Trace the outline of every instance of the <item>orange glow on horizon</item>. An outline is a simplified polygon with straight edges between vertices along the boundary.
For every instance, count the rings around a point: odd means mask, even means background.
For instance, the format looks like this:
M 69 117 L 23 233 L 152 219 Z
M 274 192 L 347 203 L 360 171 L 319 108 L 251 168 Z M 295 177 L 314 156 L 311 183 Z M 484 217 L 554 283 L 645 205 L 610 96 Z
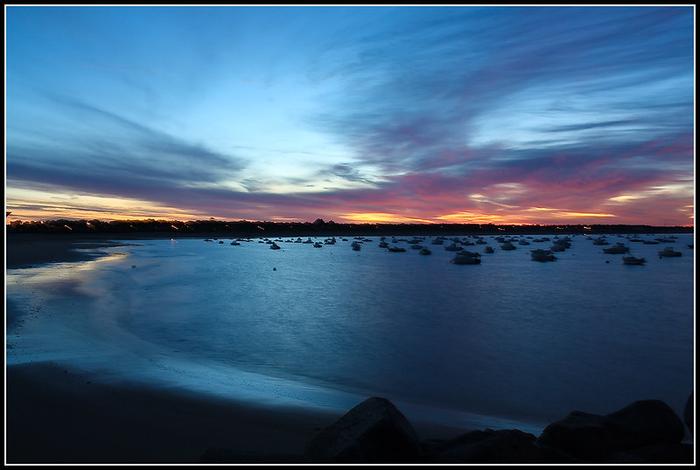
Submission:
M 353 211 L 351 207 L 343 207 L 343 202 L 331 204 L 327 207 L 292 207 L 260 205 L 240 206 L 240 211 L 206 213 L 201 210 L 174 207 L 137 199 L 108 196 L 62 193 L 47 193 L 42 191 L 8 187 L 6 209 L 12 213 L 6 217 L 6 222 L 20 221 L 40 221 L 62 219 L 72 219 L 114 221 L 143 220 L 147 219 L 189 221 L 211 219 L 222 221 L 233 220 L 264 221 L 298 223 L 311 222 L 317 218 L 344 223 L 373 224 L 434 224 L 438 223 L 516 225 L 541 224 L 584 224 L 601 223 L 694 226 L 694 206 L 686 202 L 679 207 L 669 206 L 664 212 L 682 214 L 683 219 L 674 224 L 671 219 L 658 218 L 661 224 L 638 221 L 626 216 L 619 204 L 585 208 L 569 208 L 499 204 L 495 207 L 455 209 L 436 214 L 424 201 L 410 212 L 369 212 Z M 454 207 L 450 200 L 434 202 L 437 207 Z M 392 207 L 401 207 L 399 203 L 404 202 L 406 208 L 416 201 L 392 201 Z M 375 204 L 382 204 L 381 200 Z
M 450 223 L 481 224 L 494 224 L 517 225 L 523 224 L 523 221 L 517 220 L 517 216 L 508 216 L 488 214 L 468 211 L 463 211 L 461 212 L 447 214 L 436 217 L 437 220 Z
M 404 216 L 396 214 L 379 212 L 372 212 L 370 213 L 349 213 L 341 214 L 341 218 L 347 220 L 352 223 L 423 223 L 430 224 L 435 222 L 428 219 Z
M 75 219 L 120 220 L 149 219 L 195 220 L 208 217 L 203 214 L 156 204 L 149 201 L 127 198 L 92 195 L 54 194 L 48 195 L 41 191 L 21 189 L 8 189 L 7 202 L 7 210 L 12 212 L 6 220 L 28 220 Z

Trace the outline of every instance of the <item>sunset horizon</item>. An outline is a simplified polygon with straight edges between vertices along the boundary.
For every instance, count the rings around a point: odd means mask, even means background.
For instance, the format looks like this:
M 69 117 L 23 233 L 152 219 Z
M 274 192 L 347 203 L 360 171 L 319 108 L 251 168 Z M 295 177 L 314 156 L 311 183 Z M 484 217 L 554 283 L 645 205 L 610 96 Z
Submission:
M 22 219 L 159 217 L 191 219 L 201 217 L 289 220 L 332 219 L 347 222 L 567 223 L 605 221 L 628 224 L 685 225 L 694 224 L 693 49 L 677 46 L 692 40 L 693 11 L 682 7 L 652 8 L 481 8 L 326 7 L 322 8 L 211 7 L 198 8 L 12 7 L 7 10 L 7 210 Z M 517 43 L 510 39 L 511 30 L 521 34 Z
M 199 221 L 213 221 L 225 223 L 248 222 L 311 224 L 320 220 L 324 223 L 332 223 L 348 225 L 466 225 L 521 226 L 602 226 L 637 226 L 660 227 L 675 227 L 694 228 L 694 223 L 684 224 L 625 223 L 616 223 L 611 220 L 606 222 L 593 220 L 587 222 L 572 220 L 563 220 L 548 222 L 508 222 L 486 218 L 466 219 L 458 221 L 452 221 L 439 219 L 431 220 L 427 219 L 394 217 L 390 214 L 351 214 L 349 219 L 340 218 L 335 219 L 331 217 L 327 218 L 320 217 L 307 219 L 287 218 L 283 217 L 266 219 L 262 218 L 228 218 L 203 215 L 188 217 L 174 217 L 157 215 L 145 217 L 136 217 L 126 214 L 116 215 L 111 218 L 103 217 L 72 216 L 60 215 L 47 216 L 40 218 L 31 218 L 13 214 L 6 217 L 6 226 L 15 223 L 43 223 L 64 220 L 79 222 L 97 221 L 105 223 L 116 222 L 144 222 L 149 221 L 176 222 L 185 223 Z

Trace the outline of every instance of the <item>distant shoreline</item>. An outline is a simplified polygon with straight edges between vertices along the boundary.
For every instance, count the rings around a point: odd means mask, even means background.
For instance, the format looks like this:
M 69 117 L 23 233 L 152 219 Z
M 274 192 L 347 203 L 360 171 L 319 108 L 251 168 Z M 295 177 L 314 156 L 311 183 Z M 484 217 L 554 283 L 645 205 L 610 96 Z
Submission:
M 310 236 L 365 236 L 418 235 L 427 236 L 476 235 L 598 234 L 693 233 L 694 226 L 667 226 L 604 224 L 589 225 L 583 224 L 539 225 L 459 224 L 352 224 L 328 222 L 319 219 L 313 223 L 285 222 L 200 220 L 195 221 L 151 220 L 116 221 L 82 220 L 62 220 L 22 222 L 14 221 L 6 226 L 8 236 L 16 234 L 56 234 L 90 236 L 102 236 L 106 234 L 143 238 L 196 237 L 202 236 L 265 237 L 274 236 L 287 237 Z
M 196 227 L 200 230 L 188 232 L 183 230 L 161 231 L 92 231 L 82 221 L 83 232 L 77 230 L 53 231 L 24 231 L 8 229 L 6 240 L 6 265 L 8 269 L 30 267 L 46 263 L 87 261 L 106 254 L 98 249 L 122 246 L 126 244 L 114 240 L 138 240 L 188 238 L 218 238 L 313 237 L 396 236 L 419 236 L 510 235 L 573 235 L 694 233 L 693 227 L 611 226 L 607 225 L 591 226 L 591 230 L 585 230 L 580 226 L 558 226 L 563 228 L 557 230 L 554 226 L 544 226 L 438 225 L 397 225 L 383 224 L 379 225 L 349 224 L 302 224 L 228 223 L 228 230 L 221 230 L 218 223 L 209 227 L 211 231 L 201 230 L 208 227 Z M 93 251 L 75 251 L 79 249 Z

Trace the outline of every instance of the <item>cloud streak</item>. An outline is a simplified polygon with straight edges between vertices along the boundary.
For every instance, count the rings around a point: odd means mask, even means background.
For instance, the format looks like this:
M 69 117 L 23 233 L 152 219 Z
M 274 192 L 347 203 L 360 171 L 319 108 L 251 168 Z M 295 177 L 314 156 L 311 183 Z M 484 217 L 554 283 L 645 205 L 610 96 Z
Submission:
M 121 112 L 99 102 L 45 90 L 41 106 L 51 118 L 41 122 L 13 118 L 8 133 L 8 187 L 148 201 L 159 207 L 177 207 L 190 213 L 223 217 L 370 220 L 379 220 L 542 222 L 613 220 L 617 223 L 692 224 L 693 134 L 693 9 L 679 7 L 581 8 L 513 8 L 424 9 L 422 16 L 400 9 L 382 18 L 373 9 L 361 11 L 369 20 L 365 29 L 343 24 L 342 15 L 308 11 L 325 25 L 317 36 L 303 36 L 293 54 L 299 59 L 287 73 L 301 82 L 290 89 L 265 78 L 265 96 L 256 97 L 257 107 L 284 105 L 284 109 L 300 109 L 294 118 L 312 138 L 294 128 L 269 127 L 269 135 L 260 135 L 255 146 L 238 141 L 248 118 L 235 108 L 245 95 L 224 104 L 204 102 L 195 127 L 208 136 L 207 122 L 227 130 L 215 139 L 182 137 L 142 115 Z M 259 68 L 268 79 L 273 70 L 286 70 L 278 63 L 264 63 L 241 52 L 237 62 L 220 63 L 211 70 Z M 207 34 L 208 56 L 222 61 L 228 57 L 214 26 Z M 207 76 L 194 87 L 205 91 L 204 82 L 237 89 L 240 78 L 226 81 L 223 76 Z M 311 103 L 293 101 L 301 86 L 315 87 L 322 98 Z M 261 159 L 286 168 L 305 165 L 304 170 L 266 174 Z M 263 31 L 281 43 L 281 33 L 253 27 L 246 33 L 259 42 Z M 332 142 L 339 157 L 324 157 L 326 149 L 321 142 Z M 12 109 L 21 108 L 22 95 L 9 94 Z M 250 23 L 262 27 L 266 15 L 264 11 Z M 136 84 L 157 93 L 147 78 Z M 15 209 L 29 208 L 15 196 Z M 14 62 L 10 61 L 8 76 L 14 78 Z M 226 14 L 215 25 L 226 26 Z M 188 69 L 182 75 L 197 77 Z

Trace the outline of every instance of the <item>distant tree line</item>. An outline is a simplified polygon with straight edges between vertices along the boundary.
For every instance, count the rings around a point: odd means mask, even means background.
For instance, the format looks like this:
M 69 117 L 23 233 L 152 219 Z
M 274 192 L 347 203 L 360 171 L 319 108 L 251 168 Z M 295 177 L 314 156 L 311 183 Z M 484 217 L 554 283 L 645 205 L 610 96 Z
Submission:
M 195 236 L 201 234 L 216 234 L 243 237 L 275 236 L 386 235 L 451 235 L 474 234 L 486 235 L 503 234 L 550 234 L 554 233 L 569 234 L 642 233 L 693 233 L 693 227 L 675 226 L 623 225 L 513 225 L 475 224 L 348 224 L 318 219 L 313 222 L 222 221 L 218 220 L 175 221 L 171 220 L 121 220 L 115 221 L 58 219 L 42 221 L 12 221 L 6 225 L 7 233 L 85 234 L 169 234 L 173 236 Z

